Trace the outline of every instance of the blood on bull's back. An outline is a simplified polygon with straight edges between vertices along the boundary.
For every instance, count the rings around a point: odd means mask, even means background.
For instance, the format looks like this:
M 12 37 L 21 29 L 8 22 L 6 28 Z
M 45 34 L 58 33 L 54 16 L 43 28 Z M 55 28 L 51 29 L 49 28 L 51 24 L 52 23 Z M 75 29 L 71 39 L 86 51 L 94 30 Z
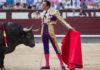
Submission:
M 16 24 L 12 22 L 7 22 L 9 23 L 4 23 L 4 24 L 0 26 L 0 45 L 3 49 L 5 54 L 8 53 L 10 53 L 14 51 L 17 45 L 22 44 L 26 45 L 30 47 L 34 47 L 35 46 L 34 35 L 32 31 L 32 29 L 27 28 L 22 26 L 18 24 Z M 2 26 L 4 26 L 5 31 L 7 40 L 7 45 L 6 47 L 5 40 L 3 34 Z M 28 31 L 22 30 L 26 28 L 27 30 Z

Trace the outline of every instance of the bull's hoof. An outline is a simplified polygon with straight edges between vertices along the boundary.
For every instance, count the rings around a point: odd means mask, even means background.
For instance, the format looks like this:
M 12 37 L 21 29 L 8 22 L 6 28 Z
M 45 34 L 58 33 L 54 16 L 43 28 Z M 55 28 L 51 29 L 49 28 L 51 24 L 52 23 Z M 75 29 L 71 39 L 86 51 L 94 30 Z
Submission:
M 4 67 L 2 68 L 0 68 L 0 70 L 6 70 Z

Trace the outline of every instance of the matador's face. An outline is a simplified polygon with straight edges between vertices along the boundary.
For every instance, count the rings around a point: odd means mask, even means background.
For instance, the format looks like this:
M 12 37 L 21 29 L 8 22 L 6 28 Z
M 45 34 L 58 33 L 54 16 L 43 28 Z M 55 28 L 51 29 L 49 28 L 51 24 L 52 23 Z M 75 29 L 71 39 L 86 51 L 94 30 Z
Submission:
M 46 2 L 43 2 L 43 7 L 42 5 L 43 10 L 48 10 L 48 6 L 47 6 Z

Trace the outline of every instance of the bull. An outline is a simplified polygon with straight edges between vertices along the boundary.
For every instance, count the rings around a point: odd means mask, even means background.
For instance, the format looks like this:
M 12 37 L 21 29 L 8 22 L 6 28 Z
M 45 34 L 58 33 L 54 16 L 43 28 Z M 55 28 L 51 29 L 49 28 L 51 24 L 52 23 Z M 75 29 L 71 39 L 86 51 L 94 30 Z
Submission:
M 34 36 L 32 30 L 32 28 L 27 28 L 22 26 L 18 24 L 16 24 L 12 22 L 7 22 L 9 23 L 5 23 L 1 25 L 0 26 L 0 70 L 5 70 L 4 63 L 4 61 L 5 55 L 14 51 L 17 45 L 22 44 L 23 44 L 30 47 L 34 47 L 35 45 Z M 2 27 L 4 26 L 7 38 L 7 47 L 5 44 L 3 32 Z

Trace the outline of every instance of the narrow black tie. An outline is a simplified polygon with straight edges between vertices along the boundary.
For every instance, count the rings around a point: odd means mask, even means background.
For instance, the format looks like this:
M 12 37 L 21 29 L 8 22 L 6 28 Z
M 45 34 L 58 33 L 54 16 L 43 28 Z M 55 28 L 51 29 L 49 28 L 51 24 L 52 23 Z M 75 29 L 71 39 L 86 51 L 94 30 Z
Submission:
M 44 18 L 46 18 L 47 11 L 46 11 L 43 17 L 43 22 L 43 24 L 45 19 Z

